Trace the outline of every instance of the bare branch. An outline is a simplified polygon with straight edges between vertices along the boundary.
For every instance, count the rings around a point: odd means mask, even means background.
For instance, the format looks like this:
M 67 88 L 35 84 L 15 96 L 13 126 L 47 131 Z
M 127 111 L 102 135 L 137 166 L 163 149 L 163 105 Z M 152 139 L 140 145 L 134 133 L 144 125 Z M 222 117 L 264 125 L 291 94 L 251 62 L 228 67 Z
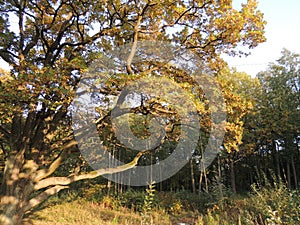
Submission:
M 13 59 L 13 58 L 17 58 L 18 56 L 11 52 L 6 49 L 2 49 L 1 51 L 0 49 L 0 57 L 6 62 L 13 66 L 16 66 L 16 64 Z
M 27 55 L 30 50 L 36 45 L 39 39 L 40 35 L 40 31 L 38 27 L 38 26 L 35 25 L 36 31 L 36 32 L 33 38 L 29 44 L 28 42 L 28 44 L 25 48 L 23 52 L 24 55 Z
M 139 29 L 140 31 L 140 25 L 143 18 L 143 14 L 144 14 L 149 5 L 148 2 L 145 7 L 141 10 L 141 13 L 139 13 L 137 21 L 135 26 L 134 27 L 134 31 L 133 44 L 131 48 L 131 51 L 126 62 L 126 67 L 128 75 L 129 74 L 133 74 L 133 69 L 132 71 L 131 64 L 133 59 L 136 52 L 138 39 Z
M 68 150 L 73 147 L 77 145 L 77 142 L 74 140 L 63 147 L 63 151 L 61 153 L 51 164 L 48 169 L 44 169 L 37 171 L 37 175 L 35 178 L 35 182 L 37 182 L 49 176 L 54 173 L 56 169 L 60 166 L 66 155 Z
M 60 186 L 58 185 L 46 190 L 37 196 L 31 199 L 28 204 L 24 206 L 22 210 L 25 212 L 31 209 L 45 201 L 48 197 L 53 195 L 64 189 L 66 189 L 69 187 L 67 186 Z
M 140 151 L 135 157 L 132 161 L 126 164 L 112 168 L 108 168 L 96 170 L 85 174 L 73 175 L 72 175 L 68 177 L 53 177 L 47 178 L 38 182 L 34 187 L 34 190 L 38 190 L 49 187 L 49 186 L 62 185 L 68 185 L 74 182 L 87 179 L 93 179 L 102 175 L 107 174 L 111 174 L 125 171 L 135 167 L 137 165 L 138 161 L 142 155 L 143 155 L 150 150 L 146 150 L 144 151 Z
M 11 133 L 7 130 L 1 125 L 0 126 L 0 133 L 2 133 L 3 134 L 5 139 L 8 140 L 9 140 L 10 134 Z

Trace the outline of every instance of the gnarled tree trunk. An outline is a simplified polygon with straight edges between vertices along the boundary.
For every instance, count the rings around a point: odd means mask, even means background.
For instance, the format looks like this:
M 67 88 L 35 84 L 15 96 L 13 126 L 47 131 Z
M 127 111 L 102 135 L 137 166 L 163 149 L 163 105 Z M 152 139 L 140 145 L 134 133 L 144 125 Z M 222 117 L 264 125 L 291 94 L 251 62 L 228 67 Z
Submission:
M 132 168 L 136 166 L 139 159 L 146 151 L 140 151 L 130 163 L 112 168 L 102 169 L 83 174 L 73 175 L 66 177 L 55 177 L 51 176 L 59 166 L 62 160 L 62 156 L 57 158 L 50 166 L 48 169 L 38 169 L 37 165 L 31 160 L 24 160 L 24 152 L 20 151 L 16 156 L 12 157 L 6 161 L 5 170 L 1 190 L 1 194 L 0 199 L 1 203 L 0 220 L 0 225 L 21 225 L 24 215 L 43 202 L 52 195 L 56 194 L 60 191 L 69 187 L 68 185 L 79 180 L 92 179 L 105 174 L 110 174 L 124 171 Z

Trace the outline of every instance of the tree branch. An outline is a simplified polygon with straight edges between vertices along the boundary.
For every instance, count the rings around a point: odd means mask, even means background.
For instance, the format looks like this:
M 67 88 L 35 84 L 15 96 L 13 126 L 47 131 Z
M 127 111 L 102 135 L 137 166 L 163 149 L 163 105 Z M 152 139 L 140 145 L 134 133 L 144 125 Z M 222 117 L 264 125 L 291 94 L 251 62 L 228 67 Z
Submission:
M 126 164 L 112 168 L 99 169 L 85 174 L 73 175 L 72 175 L 68 177 L 53 177 L 47 178 L 38 182 L 34 187 L 34 190 L 38 190 L 49 187 L 49 186 L 64 185 L 68 185 L 74 182 L 87 179 L 93 179 L 102 175 L 107 174 L 111 174 L 125 171 L 135 167 L 137 165 L 138 161 L 142 155 L 143 155 L 150 150 L 146 150 L 144 151 L 140 151 L 135 157 L 132 161 Z
M 68 150 L 73 147 L 77 145 L 77 142 L 74 140 L 73 140 L 65 146 L 64 145 L 63 150 L 60 154 L 51 164 L 48 169 L 42 169 L 38 171 L 37 170 L 37 174 L 35 178 L 35 182 L 37 182 L 49 176 L 54 173 L 56 169 L 60 166 L 66 155 Z
M 27 55 L 32 48 L 36 45 L 39 39 L 40 35 L 40 31 L 38 27 L 38 26 L 37 27 L 35 24 L 36 32 L 30 43 L 28 43 L 23 52 L 24 55 Z
M 19 57 L 6 49 L 2 49 L 1 51 L 0 49 L 0 56 L 4 61 L 13 66 L 16 66 L 16 64 L 13 59 L 14 58 L 15 58 Z
M 9 140 L 10 135 L 11 135 L 9 131 L 5 129 L 1 124 L 0 126 L 0 133 L 2 133 L 3 134 L 5 139 L 8 140 Z
M 28 204 L 24 206 L 22 210 L 25 212 L 31 209 L 45 201 L 48 197 L 55 194 L 64 189 L 66 189 L 69 187 L 67 186 L 60 186 L 58 185 L 53 187 L 49 189 L 48 189 L 41 193 L 37 196 L 31 199 Z
M 136 52 L 138 39 L 139 28 L 142 20 L 142 14 L 138 16 L 138 19 L 136 25 L 134 27 L 134 33 L 133 44 L 131 48 L 131 51 L 127 59 L 126 64 L 127 73 L 129 74 L 133 74 L 133 69 L 132 71 L 131 64 L 133 59 Z

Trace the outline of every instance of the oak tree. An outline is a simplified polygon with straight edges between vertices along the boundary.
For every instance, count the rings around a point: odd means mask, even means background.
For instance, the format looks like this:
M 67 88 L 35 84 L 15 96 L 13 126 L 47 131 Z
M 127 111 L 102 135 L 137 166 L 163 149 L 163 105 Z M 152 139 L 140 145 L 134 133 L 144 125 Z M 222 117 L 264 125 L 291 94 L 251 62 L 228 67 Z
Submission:
M 86 1 L 74 0 L 1 0 L 0 9 L 0 57 L 9 64 L 11 69 L 9 74 L 1 75 L 0 86 L 0 127 L 1 157 L 5 162 L 5 166 L 2 170 L 1 199 L 1 224 L 20 224 L 25 215 L 50 196 L 66 188 L 73 182 L 127 169 L 135 166 L 143 153 L 136 154 L 132 161 L 124 166 L 87 173 L 81 173 L 72 168 L 66 176 L 59 176 L 56 172 L 70 156 L 79 155 L 70 125 L 69 107 L 72 102 L 74 93 L 82 75 L 87 69 L 92 61 L 109 50 L 114 49 L 127 43 L 132 43 L 132 49 L 126 60 L 126 73 L 129 77 L 142 72 L 147 68 L 157 68 L 157 62 L 144 60 L 146 66 L 134 64 L 133 58 L 137 49 L 137 42 L 144 40 L 156 40 L 167 41 L 193 52 L 214 69 L 218 69 L 222 63 L 220 53 L 237 54 L 247 54 L 247 48 L 252 48 L 265 40 L 263 15 L 257 8 L 257 1 L 249 0 L 240 11 L 233 9 L 231 0 L 155 1 L 157 0 L 141 1 L 128 0 L 124 1 L 114 0 Z M 111 94 L 117 96 L 122 88 L 121 82 L 114 90 L 108 83 L 103 90 L 103 94 Z M 244 46 L 246 51 L 241 51 L 240 46 Z

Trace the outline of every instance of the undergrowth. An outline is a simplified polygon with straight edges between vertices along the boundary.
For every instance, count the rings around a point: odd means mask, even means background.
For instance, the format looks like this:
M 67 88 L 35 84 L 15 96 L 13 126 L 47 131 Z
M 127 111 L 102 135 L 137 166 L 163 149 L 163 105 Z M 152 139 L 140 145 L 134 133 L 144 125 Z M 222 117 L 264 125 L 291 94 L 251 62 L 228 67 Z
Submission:
M 246 196 L 232 195 L 228 195 L 222 198 L 215 198 L 214 195 L 203 193 L 199 195 L 193 194 L 187 191 L 182 191 L 177 193 L 171 192 L 159 192 L 155 190 L 155 185 L 151 184 L 143 191 L 130 190 L 118 195 L 109 194 L 96 188 L 81 192 L 77 191 L 67 191 L 50 199 L 36 212 L 30 218 L 32 224 L 37 225 L 107 225 L 119 224 L 122 225 L 150 225 L 154 224 L 161 225 L 167 225 L 184 223 L 191 225 L 267 225 L 278 225 L 276 224 L 289 225 L 300 224 L 300 192 L 295 190 L 289 190 L 282 182 L 274 183 L 266 182 L 263 187 L 257 184 L 252 186 L 252 192 Z

